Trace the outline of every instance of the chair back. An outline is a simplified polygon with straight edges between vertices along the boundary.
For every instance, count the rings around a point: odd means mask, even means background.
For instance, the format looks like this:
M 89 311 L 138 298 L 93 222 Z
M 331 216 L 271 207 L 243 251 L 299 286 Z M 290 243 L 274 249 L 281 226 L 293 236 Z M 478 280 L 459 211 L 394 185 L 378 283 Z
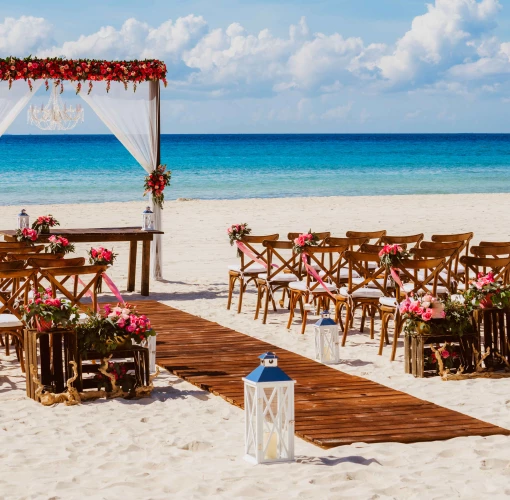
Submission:
M 381 239 L 381 243 L 391 245 L 397 244 L 401 246 L 405 245 L 409 245 L 409 248 L 418 247 L 420 243 L 424 237 L 423 233 L 413 235 L 405 236 L 400 236 L 384 235 Z
M 450 234 L 436 235 L 432 235 L 431 240 L 434 242 L 446 243 L 457 242 L 462 242 L 462 245 L 458 252 L 459 257 L 463 253 L 468 256 L 470 242 L 473 237 L 473 232 L 468 232 L 466 233 Z
M 6 251 L 8 252 L 14 249 L 18 249 L 33 246 L 28 242 L 23 241 L 21 242 L 12 242 L 0 241 L 0 252 Z
M 264 241 L 277 241 L 279 237 L 279 234 L 272 234 L 270 235 L 263 235 L 259 236 L 253 235 L 246 235 L 240 240 L 257 259 L 263 262 L 267 265 L 267 249 L 264 245 Z M 249 266 L 258 264 L 243 252 L 239 250 L 240 266 L 240 272 L 245 272 Z
M 396 267 L 400 270 L 400 278 L 402 282 L 406 282 L 405 286 L 405 292 L 409 294 L 426 293 L 436 296 L 439 274 L 444 267 L 446 261 L 446 257 L 434 258 L 426 258 L 423 256 L 417 259 L 415 253 L 414 258 L 401 260 Z M 401 290 L 398 283 L 396 283 L 397 289 L 397 297 L 400 297 Z
M 349 294 L 351 294 L 357 290 L 363 288 L 376 288 L 383 292 L 386 297 L 390 294 L 387 288 L 388 278 L 388 274 L 385 267 L 380 264 L 380 258 L 377 252 L 351 251 L 345 251 L 345 257 L 348 262 L 348 268 L 349 272 L 347 285 Z
M 50 284 L 54 297 L 58 292 L 71 302 L 71 305 L 76 305 L 86 311 L 91 305 L 83 302 L 84 296 L 89 295 L 92 302 L 93 311 L 97 311 L 97 293 L 99 277 L 107 270 L 108 266 L 104 265 L 87 265 L 85 266 L 77 266 L 39 269 L 40 278 L 47 280 Z M 70 286 L 66 286 L 72 278 L 74 282 Z
M 10 262 L 0 262 L 0 271 L 6 271 L 23 269 L 24 267 L 24 262 L 22 261 L 14 261 Z
M 479 246 L 490 246 L 494 247 L 501 246 L 510 246 L 510 242 L 495 242 L 481 241 L 479 244 Z
M 23 312 L 16 306 L 20 302 L 27 304 L 28 300 L 28 294 L 31 288 L 35 286 L 35 271 L 32 269 L 16 269 L 14 270 L 0 270 L 0 282 L 8 282 L 10 286 L 10 290 L 5 293 L 5 290 L 0 293 L 0 314 L 8 313 L 9 314 L 13 314 L 20 320 Z
M 510 256 L 510 242 L 506 245 L 498 245 L 492 246 L 486 245 L 472 246 L 469 251 L 475 256 L 480 257 L 501 257 Z
M 299 255 L 294 252 L 294 243 L 291 241 L 264 241 L 263 245 L 267 250 L 267 281 L 278 281 L 278 275 L 282 273 L 289 273 L 294 275 L 299 278 L 300 276 L 300 262 Z
M 333 284 L 338 288 L 340 284 L 341 280 L 340 272 L 342 267 L 344 253 L 349 249 L 349 245 L 342 245 L 340 246 L 320 246 L 307 248 L 305 258 L 307 262 L 316 272 L 321 278 L 323 282 Z M 308 272 L 306 272 L 307 290 L 313 293 L 322 292 L 327 293 L 323 286 Z M 300 255 L 301 261 L 303 261 L 303 255 Z
M 81 257 L 65 259 L 57 258 L 55 256 L 51 256 L 54 258 L 47 258 L 47 254 L 43 256 L 32 257 L 27 260 L 28 266 L 39 269 L 44 268 L 59 268 L 81 266 L 85 266 L 85 258 Z
M 385 246 L 385 244 L 372 244 L 366 243 L 362 245 L 361 244 L 360 251 L 364 252 L 373 253 L 377 252 L 378 254 Z M 405 244 L 399 244 L 399 245 L 403 250 L 407 250 L 407 244 L 403 243 Z
M 459 259 L 465 270 L 464 283 L 468 286 L 470 280 L 475 279 L 480 273 L 484 275 L 493 272 L 495 282 L 500 282 L 505 285 L 509 284 L 510 272 L 510 257 L 485 257 L 463 256 Z
M 36 245 L 34 246 L 28 246 L 20 248 L 16 248 L 5 252 L 5 254 L 3 258 L 4 261 L 13 261 L 18 260 L 25 261 L 32 256 L 40 254 L 44 249 L 44 245 Z M 0 252 L 4 253 L 1 249 Z
M 369 240 L 368 243 L 376 244 L 380 244 L 383 236 L 385 236 L 387 232 L 386 230 L 382 230 L 378 231 L 365 232 L 353 231 L 347 231 L 346 234 L 347 237 L 358 238 L 366 238 Z
M 349 250 L 354 251 L 358 250 L 364 243 L 368 243 L 369 239 L 365 237 L 327 237 L 325 240 L 325 245 L 336 246 L 343 246 L 347 245 Z

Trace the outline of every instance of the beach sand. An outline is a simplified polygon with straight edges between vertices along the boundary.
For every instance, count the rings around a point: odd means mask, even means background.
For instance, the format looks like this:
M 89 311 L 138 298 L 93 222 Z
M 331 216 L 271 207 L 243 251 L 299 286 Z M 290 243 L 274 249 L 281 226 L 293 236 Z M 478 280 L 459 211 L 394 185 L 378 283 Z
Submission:
M 0 498 L 271 498 L 413 498 L 418 499 L 502 497 L 510 496 L 510 436 L 473 437 L 407 445 L 392 443 L 370 445 L 359 443 L 325 451 L 296 437 L 296 463 L 254 467 L 243 460 L 244 412 L 221 399 L 197 388 L 164 371 L 156 381 L 152 398 L 135 401 L 116 400 L 90 402 L 77 407 L 43 407 L 25 397 L 24 381 L 14 357 L 6 358 L 1 348 L 0 359 Z M 225 228 L 232 223 L 247 222 L 256 234 L 280 233 L 283 239 L 288 231 L 327 230 L 339 237 L 349 230 L 388 230 L 388 234 L 442 233 L 475 231 L 474 243 L 483 240 L 510 240 L 510 196 L 505 194 L 308 198 L 167 202 L 164 211 L 164 282 L 151 282 L 151 298 L 312 358 L 314 350 L 310 326 L 305 335 L 298 334 L 298 320 L 292 331 L 286 330 L 287 310 L 269 314 L 267 325 L 253 319 L 255 300 L 253 287 L 245 297 L 242 314 L 236 314 L 236 299 L 231 311 L 227 311 L 227 265 L 236 262 L 236 250 L 229 246 Z M 337 369 L 379 382 L 432 402 L 510 429 L 510 379 L 441 382 L 438 378 L 418 379 L 404 374 L 402 346 L 398 349 L 396 362 L 389 362 L 390 348 L 386 346 L 382 356 L 377 356 L 379 336 L 370 341 L 367 328 L 363 334 L 352 330 Z M 31 216 L 52 213 L 64 227 L 139 226 L 144 202 L 91 205 L 28 206 Z M 120 255 L 110 273 L 126 299 L 140 299 L 139 294 L 125 294 L 128 244 L 115 244 L 114 251 Z M 14 227 L 19 207 L 0 207 L 0 225 L 4 228 Z M 77 245 L 77 255 L 84 255 L 89 245 Z

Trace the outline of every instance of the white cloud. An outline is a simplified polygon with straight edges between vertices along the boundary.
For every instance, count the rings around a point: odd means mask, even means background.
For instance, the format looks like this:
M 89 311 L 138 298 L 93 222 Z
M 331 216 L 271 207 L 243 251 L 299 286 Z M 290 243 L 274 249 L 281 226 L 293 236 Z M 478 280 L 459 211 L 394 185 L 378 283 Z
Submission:
M 0 52 L 3 57 L 10 55 L 17 57 L 25 57 L 30 54 L 33 54 L 42 47 L 46 47 L 54 43 L 52 37 L 52 27 L 50 23 L 43 18 L 38 18 L 30 16 L 22 16 L 18 19 L 7 17 L 0 25 Z
M 349 117 L 351 110 L 353 106 L 353 102 L 351 101 L 346 104 L 338 106 L 334 108 L 328 110 L 321 115 L 321 119 L 332 120 L 344 120 Z
M 410 120 L 414 119 L 418 117 L 422 114 L 422 110 L 419 109 L 414 111 L 406 113 L 405 118 L 405 119 Z

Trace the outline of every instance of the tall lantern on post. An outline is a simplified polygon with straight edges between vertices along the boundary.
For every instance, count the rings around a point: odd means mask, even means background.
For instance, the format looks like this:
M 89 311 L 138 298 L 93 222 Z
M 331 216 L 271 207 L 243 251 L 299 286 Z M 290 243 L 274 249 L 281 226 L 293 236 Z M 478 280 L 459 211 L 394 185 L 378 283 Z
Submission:
M 154 215 L 149 206 L 147 206 L 145 210 L 142 214 L 142 230 L 147 231 L 155 230 L 154 229 Z
M 329 311 L 322 311 L 320 319 L 314 324 L 315 340 L 315 349 L 316 359 L 325 364 L 335 364 L 339 363 L 339 338 L 338 325 L 330 317 Z
M 26 209 L 21 209 L 21 211 L 18 215 L 17 220 L 17 229 L 23 230 L 25 228 L 29 228 L 30 226 L 29 220 L 29 216 L 26 212 Z
M 245 425 L 245 460 L 255 464 L 294 461 L 294 381 L 277 366 L 279 360 L 273 352 L 267 352 L 259 356 L 260 365 L 244 379 Z

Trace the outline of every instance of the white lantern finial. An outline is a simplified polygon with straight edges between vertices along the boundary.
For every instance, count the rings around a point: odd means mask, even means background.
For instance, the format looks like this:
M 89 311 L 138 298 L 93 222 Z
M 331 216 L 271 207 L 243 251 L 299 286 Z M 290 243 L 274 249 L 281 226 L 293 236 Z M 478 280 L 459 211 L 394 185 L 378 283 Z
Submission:
M 146 231 L 150 231 L 155 229 L 154 224 L 154 215 L 152 211 L 148 205 L 145 210 L 142 214 L 142 230 Z
M 255 464 L 294 461 L 294 381 L 278 367 L 278 358 L 273 352 L 267 352 L 259 356 L 260 365 L 243 379 L 245 386 L 245 459 Z
M 29 216 L 26 212 L 26 209 L 21 209 L 21 211 L 18 215 L 17 222 L 17 229 L 23 230 L 24 228 L 28 228 L 30 227 L 29 220 Z
M 339 361 L 339 337 L 338 326 L 330 317 L 329 311 L 322 311 L 320 319 L 314 324 L 315 340 L 315 347 L 316 359 L 325 364 L 337 364 Z

